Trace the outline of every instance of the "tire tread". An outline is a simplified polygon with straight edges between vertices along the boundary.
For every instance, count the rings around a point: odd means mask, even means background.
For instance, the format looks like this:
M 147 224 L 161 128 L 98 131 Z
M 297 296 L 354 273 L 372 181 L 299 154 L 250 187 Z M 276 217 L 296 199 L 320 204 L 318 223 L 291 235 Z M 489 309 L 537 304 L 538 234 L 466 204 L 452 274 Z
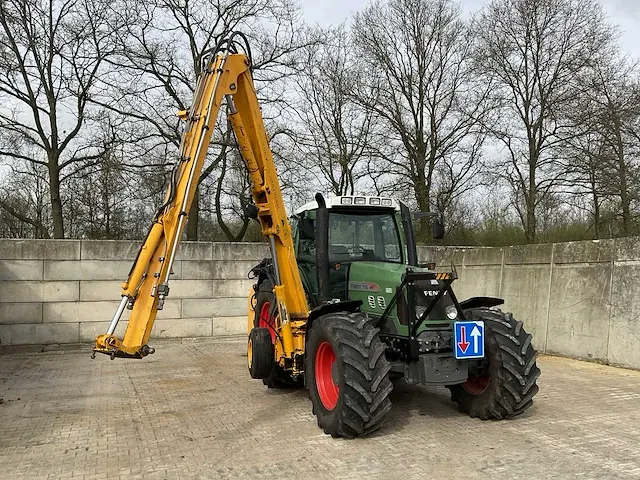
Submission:
M 319 425 L 324 432 L 334 437 L 354 437 L 369 434 L 379 429 L 383 424 L 386 414 L 391 408 L 390 394 L 393 387 L 388 375 L 391 366 L 384 355 L 386 347 L 379 338 L 379 329 L 375 328 L 367 315 L 361 312 L 349 313 L 341 312 L 326 315 L 315 320 L 308 337 L 313 335 L 318 322 L 326 322 L 327 327 L 337 346 L 336 356 L 342 359 L 344 376 L 344 391 L 340 391 L 342 402 L 338 402 L 339 411 L 331 415 L 318 415 L 324 408 L 320 405 L 314 405 L 314 412 L 317 416 Z M 308 355 L 306 372 L 312 371 L 310 362 L 314 361 L 315 355 Z M 307 380 L 309 388 L 315 388 L 311 384 L 315 380 Z M 315 395 L 310 395 L 313 403 Z
M 533 405 L 533 398 L 539 390 L 537 383 L 541 370 L 536 366 L 537 353 L 532 345 L 532 335 L 526 332 L 522 322 L 515 320 L 511 314 L 485 308 L 467 310 L 467 318 L 476 321 L 482 320 L 485 324 L 486 342 L 491 342 L 499 363 L 498 367 L 491 367 L 492 377 L 488 390 L 479 395 L 473 395 L 466 391 L 462 385 L 450 386 L 452 400 L 471 416 L 483 419 L 507 419 L 521 414 Z

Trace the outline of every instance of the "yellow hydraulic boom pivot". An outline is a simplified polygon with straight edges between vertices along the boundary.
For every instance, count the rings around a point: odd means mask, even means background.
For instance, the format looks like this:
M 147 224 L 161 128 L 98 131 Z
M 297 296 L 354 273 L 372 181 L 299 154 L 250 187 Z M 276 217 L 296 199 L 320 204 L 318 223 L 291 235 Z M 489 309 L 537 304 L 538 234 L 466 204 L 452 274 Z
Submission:
M 122 285 L 122 300 L 106 334 L 97 336 L 94 351 L 116 357 L 141 358 L 154 351 L 147 344 L 156 316 L 169 292 L 168 282 L 172 266 L 194 196 L 217 117 L 224 99 L 227 105 L 229 119 L 235 133 L 240 151 L 250 174 L 252 194 L 263 233 L 268 238 L 276 274 L 275 294 L 279 312 L 276 329 L 281 340 L 276 347 L 276 361 L 284 366 L 285 358 L 291 359 L 304 353 L 304 329 L 309 310 L 295 257 L 290 225 L 287 218 L 278 178 L 251 76 L 249 57 L 243 53 L 230 53 L 231 39 L 226 50 L 217 52 L 209 58 L 198 80 L 191 109 L 178 114 L 187 124 L 181 143 L 180 158 L 173 175 L 165 203 L 157 215 L 126 281 Z M 132 310 L 122 341 L 114 335 L 116 326 L 125 308 Z

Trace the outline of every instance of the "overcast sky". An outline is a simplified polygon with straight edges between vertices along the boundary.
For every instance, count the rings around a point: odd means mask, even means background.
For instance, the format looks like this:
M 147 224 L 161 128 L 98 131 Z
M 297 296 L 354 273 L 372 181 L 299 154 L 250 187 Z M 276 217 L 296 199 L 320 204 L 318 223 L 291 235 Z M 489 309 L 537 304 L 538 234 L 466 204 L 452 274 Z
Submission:
M 634 56 L 640 59 L 640 0 L 600 0 L 612 22 L 620 26 L 622 47 Z M 306 21 L 312 24 L 318 23 L 324 26 L 343 22 L 367 4 L 368 0 L 302 0 Z M 461 0 L 466 13 L 479 10 L 488 0 Z

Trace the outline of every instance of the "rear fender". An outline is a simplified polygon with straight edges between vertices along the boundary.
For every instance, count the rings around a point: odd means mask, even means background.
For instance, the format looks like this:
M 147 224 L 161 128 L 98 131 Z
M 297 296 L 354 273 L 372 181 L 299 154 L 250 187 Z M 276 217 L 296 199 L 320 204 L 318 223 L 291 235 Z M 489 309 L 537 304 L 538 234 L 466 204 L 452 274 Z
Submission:
M 309 314 L 307 321 L 307 331 L 311 328 L 315 320 L 324 315 L 332 313 L 343 312 L 353 313 L 359 310 L 362 304 L 362 300 L 348 300 L 339 302 L 323 304 L 313 309 Z
M 255 312 L 254 308 L 255 302 L 255 290 L 253 286 L 252 286 L 249 292 L 247 302 L 248 302 L 247 317 L 247 333 L 250 333 L 254 326 Z

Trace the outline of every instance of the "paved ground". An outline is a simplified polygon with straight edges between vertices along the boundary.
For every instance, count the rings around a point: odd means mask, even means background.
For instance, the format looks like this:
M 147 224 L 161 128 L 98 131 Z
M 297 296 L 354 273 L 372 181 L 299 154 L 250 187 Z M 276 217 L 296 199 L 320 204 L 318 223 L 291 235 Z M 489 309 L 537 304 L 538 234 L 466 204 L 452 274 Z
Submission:
M 493 479 L 593 479 L 640 478 L 640 372 L 550 357 L 541 358 L 540 392 L 534 407 L 516 421 L 482 422 L 457 412 L 444 389 L 398 387 L 392 395 L 393 409 L 383 429 L 369 438 L 350 440 L 330 439 L 317 428 L 304 390 L 270 391 L 259 382 L 249 379 L 241 342 L 182 345 L 161 345 L 156 354 L 143 361 L 90 359 L 88 352 L 0 355 L 0 451 L 0 478 L 9 480 L 121 478 L 178 479 L 272 478 L 321 479 L 423 479 L 428 478 Z

